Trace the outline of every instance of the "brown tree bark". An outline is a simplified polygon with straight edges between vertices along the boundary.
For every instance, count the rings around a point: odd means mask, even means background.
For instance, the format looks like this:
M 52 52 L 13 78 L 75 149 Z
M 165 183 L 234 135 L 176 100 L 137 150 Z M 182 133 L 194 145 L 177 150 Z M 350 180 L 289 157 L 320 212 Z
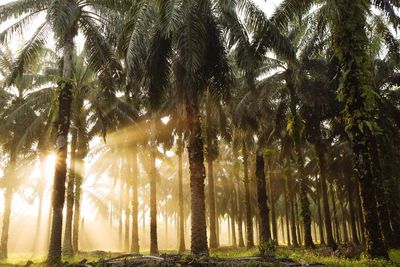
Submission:
M 132 177 L 132 222 L 131 243 L 130 252 L 133 253 L 139 253 L 140 249 L 139 243 L 138 210 L 138 187 L 139 171 L 137 159 L 137 147 L 136 145 L 132 145 L 131 149 L 132 161 L 132 169 L 131 173 Z
M 201 125 L 199 109 L 197 98 L 193 99 L 187 99 L 186 107 L 188 122 L 189 138 L 188 147 L 190 178 L 191 202 L 191 250 L 194 255 L 208 255 L 206 222 L 205 209 L 205 194 L 204 190 L 205 172 L 204 163 L 203 140 L 201 134 Z
M 51 233 L 48 256 L 47 263 L 48 266 L 54 266 L 60 263 L 61 259 L 61 242 L 62 236 L 63 210 L 65 198 L 65 184 L 67 168 L 66 161 L 67 157 L 68 135 L 70 126 L 70 122 L 72 99 L 72 86 L 70 80 L 72 76 L 72 62 L 74 46 L 73 39 L 76 34 L 75 30 L 66 35 L 64 39 L 64 44 L 63 77 L 63 81 L 60 86 L 58 101 L 59 105 L 57 127 L 56 156 L 56 162 L 53 186 L 52 201 L 52 220 Z
M 184 221 L 184 214 L 183 193 L 183 176 L 182 155 L 184 147 L 183 133 L 180 133 L 178 139 L 178 190 L 179 212 L 179 252 L 182 253 L 186 250 L 185 245 L 185 240 Z
M 63 255 L 67 256 L 71 256 L 74 254 L 72 242 L 72 230 L 74 195 L 75 177 L 76 169 L 75 171 L 76 165 L 76 158 L 77 140 L 78 138 L 77 133 L 77 129 L 73 129 L 72 132 L 71 146 L 70 157 L 70 168 L 68 173 L 67 194 L 67 201 L 66 220 L 64 233 L 64 237 L 62 251 Z
M 256 157 L 256 166 L 257 188 L 257 198 L 258 202 L 259 220 L 259 243 L 262 244 L 266 242 L 271 239 L 271 234 L 269 220 L 269 212 L 267 204 L 266 184 L 264 168 L 265 168 L 264 158 L 261 151 L 258 151 Z
M 249 179 L 248 158 L 248 153 L 247 148 L 245 142 L 243 142 L 242 145 L 243 164 L 244 168 L 244 181 L 243 179 L 245 190 L 245 198 L 246 218 L 247 240 L 246 244 L 247 248 L 250 248 L 254 247 L 253 227 L 251 203 L 250 200 L 250 183 Z

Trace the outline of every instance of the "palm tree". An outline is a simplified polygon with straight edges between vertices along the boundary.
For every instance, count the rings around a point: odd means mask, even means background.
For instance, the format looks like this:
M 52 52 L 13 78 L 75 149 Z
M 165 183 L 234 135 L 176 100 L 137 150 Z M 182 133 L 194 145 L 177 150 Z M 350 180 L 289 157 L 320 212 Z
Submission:
M 72 86 L 70 80 L 72 76 L 72 65 L 74 45 L 74 37 L 78 34 L 78 29 L 82 30 L 87 40 L 87 49 L 91 51 L 89 59 L 95 70 L 100 72 L 101 80 L 110 82 L 112 77 L 118 77 L 118 72 L 113 71 L 120 65 L 113 57 L 111 51 L 102 37 L 101 32 L 97 25 L 97 21 L 102 21 L 101 17 L 88 10 L 88 6 L 95 10 L 99 8 L 103 10 L 119 6 L 106 1 L 77 1 L 73 0 L 63 1 L 58 0 L 50 1 L 43 0 L 34 2 L 16 1 L 0 6 L 1 15 L 0 21 L 5 21 L 12 17 L 28 14 L 4 31 L 1 36 L 8 36 L 22 29 L 25 30 L 30 21 L 38 15 L 47 12 L 45 20 L 34 33 L 21 52 L 14 69 L 11 82 L 20 74 L 26 64 L 35 59 L 43 48 L 49 31 L 53 31 L 57 42 L 63 49 L 63 63 L 62 80 L 59 84 L 60 89 L 58 103 L 59 107 L 57 125 L 56 154 L 57 158 L 54 179 L 52 225 L 48 259 L 48 265 L 51 266 L 60 262 L 61 258 L 62 213 L 64 202 L 64 198 L 66 174 L 66 164 L 68 137 L 70 122 L 72 98 Z
M 17 176 L 17 159 L 20 153 L 25 153 L 34 143 L 38 142 L 38 149 L 42 152 L 45 150 L 46 142 L 51 134 L 49 127 L 53 112 L 49 100 L 51 100 L 54 91 L 54 87 L 43 87 L 47 83 L 51 83 L 55 77 L 52 73 L 52 65 L 45 61 L 54 55 L 49 51 L 42 51 L 43 60 L 39 61 L 33 62 L 19 75 L 19 79 L 13 84 L 16 89 L 16 93 L 9 93 L 5 91 L 2 98 L 6 102 L 4 106 L 6 109 L 0 114 L 5 127 L 2 131 L 5 131 L 3 138 L 4 145 L 9 154 L 9 163 L 5 175 L 5 204 L 6 202 L 3 223 L 1 249 L 1 257 L 7 258 L 8 250 L 8 230 L 10 222 L 12 199 L 15 183 L 12 178 Z M 11 52 L 9 50 L 5 53 L 1 53 L 0 61 L 2 67 L 2 73 L 6 81 L 12 79 L 13 67 L 13 60 Z M 39 198 L 43 198 L 43 186 L 39 184 Z M 39 214 L 41 215 L 41 203 L 39 203 Z M 40 113 L 42 111 L 47 112 L 45 115 Z M 9 83 L 5 81 L 5 86 Z M 37 116 L 35 112 L 40 112 Z M 38 228 L 40 221 L 37 222 Z
M 339 95 L 343 106 L 347 132 L 352 141 L 353 152 L 355 157 L 354 164 L 356 171 L 356 177 L 360 184 L 360 193 L 363 200 L 363 213 L 366 229 L 365 233 L 367 241 L 366 252 L 373 257 L 388 256 L 382 239 L 376 202 L 376 198 L 372 184 L 379 178 L 379 167 L 373 159 L 374 152 L 369 149 L 374 147 L 376 136 L 377 125 L 374 119 L 376 112 L 376 98 L 374 93 L 372 65 L 370 55 L 367 50 L 369 41 L 366 32 L 366 20 L 371 4 L 382 10 L 396 27 L 398 19 L 393 7 L 397 5 L 393 2 L 387 3 L 383 1 L 339 1 L 323 1 L 325 5 L 320 8 L 323 20 L 329 20 L 332 31 L 335 56 L 337 57 L 341 66 L 340 74 Z M 300 15 L 307 13 L 316 1 L 305 1 L 301 2 L 289 0 L 283 2 L 277 10 L 274 22 L 281 28 L 285 29 L 292 18 L 293 14 Z

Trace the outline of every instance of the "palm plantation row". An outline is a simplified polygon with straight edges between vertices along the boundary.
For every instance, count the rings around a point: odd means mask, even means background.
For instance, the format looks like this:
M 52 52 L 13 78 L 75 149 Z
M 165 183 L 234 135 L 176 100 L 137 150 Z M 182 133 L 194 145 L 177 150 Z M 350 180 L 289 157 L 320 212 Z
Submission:
M 150 216 L 150 254 L 158 255 L 157 220 L 161 217 L 176 223 L 179 252 L 185 251 L 185 225 L 190 221 L 190 250 L 195 255 L 208 255 L 210 248 L 218 248 L 222 224 L 229 226 L 228 234 L 231 245 L 251 247 L 274 240 L 290 246 L 304 246 L 311 249 L 318 243 L 336 249 L 339 243 L 362 245 L 369 256 L 387 258 L 388 248 L 398 248 L 400 242 L 399 159 L 399 100 L 397 67 L 400 62 L 400 44 L 394 33 L 398 26 L 397 1 L 337 0 L 283 0 L 269 19 L 251 0 L 143 1 L 71 0 L 19 0 L 0 6 L 0 22 L 15 20 L 0 36 L 2 47 L 0 56 L 1 86 L 0 96 L 1 144 L 6 163 L 1 186 L 5 192 L 0 257 L 7 258 L 12 198 L 23 185 L 19 166 L 26 161 L 39 160 L 43 169 L 48 151 L 55 151 L 56 161 L 52 192 L 51 225 L 47 263 L 52 267 L 61 261 L 61 254 L 70 255 L 79 251 L 81 197 L 86 176 L 107 174 L 114 187 L 109 193 L 113 204 L 99 207 L 100 213 L 118 217 L 119 235 L 126 251 L 139 252 L 139 214 L 144 218 L 148 207 Z M 15 37 L 31 29 L 32 21 L 43 21 L 15 57 L 6 47 Z M 40 179 L 35 188 L 39 199 L 38 229 L 41 223 L 45 180 Z M 76 40 L 80 34 L 84 40 L 83 52 L 77 52 Z M 53 38 L 56 42 L 56 53 L 45 43 Z M 98 136 L 105 140 L 103 145 L 92 145 Z M 190 187 L 186 187 L 183 177 L 188 170 Z M 190 204 L 185 192 L 190 189 Z M 167 209 L 167 202 L 176 203 Z

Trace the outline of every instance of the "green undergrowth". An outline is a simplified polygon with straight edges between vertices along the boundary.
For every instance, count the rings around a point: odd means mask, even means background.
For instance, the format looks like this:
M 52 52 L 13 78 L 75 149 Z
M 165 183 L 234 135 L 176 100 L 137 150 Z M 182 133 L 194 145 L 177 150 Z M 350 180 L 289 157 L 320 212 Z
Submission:
M 318 255 L 317 251 L 312 251 L 300 249 L 296 249 L 296 250 L 284 248 L 280 248 L 276 253 L 276 258 L 289 258 L 297 262 L 302 263 L 320 263 L 328 266 L 339 267 L 395 267 L 400 266 L 400 250 L 390 250 L 389 255 L 391 261 L 381 260 L 382 259 L 372 260 L 362 256 L 360 259 L 349 259 L 341 258 L 333 256 L 322 256 Z
M 325 248 L 320 248 L 315 250 L 291 249 L 283 247 L 279 247 L 275 253 L 275 257 L 283 261 L 289 259 L 301 263 L 320 263 L 327 266 L 340 267 L 395 267 L 400 266 L 400 250 L 390 250 L 389 255 L 391 261 L 377 260 L 372 260 L 362 257 L 357 260 L 346 259 L 328 255 L 321 255 Z M 223 247 L 221 248 L 210 251 L 210 256 L 216 258 L 228 258 L 251 257 L 260 255 L 257 247 L 251 249 L 241 248 Z M 32 257 L 32 255 L 25 254 L 11 254 L 8 260 L 0 261 L 0 267 L 3 264 L 20 265 L 24 265 L 29 261 L 36 263 L 42 263 L 47 259 L 44 255 Z M 107 258 L 107 252 L 104 256 L 99 256 L 95 254 L 87 253 L 79 254 L 73 257 L 63 257 L 63 262 L 76 263 L 85 259 L 89 262 L 96 262 L 103 258 Z M 163 251 L 160 251 L 160 254 L 177 254 L 177 251 L 171 250 L 167 250 Z M 142 255 L 148 255 L 149 253 L 145 251 Z

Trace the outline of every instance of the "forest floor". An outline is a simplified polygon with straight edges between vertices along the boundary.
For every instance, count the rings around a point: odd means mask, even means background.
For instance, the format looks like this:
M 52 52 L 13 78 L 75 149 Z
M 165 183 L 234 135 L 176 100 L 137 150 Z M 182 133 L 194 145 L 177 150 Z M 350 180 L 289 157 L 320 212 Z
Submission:
M 349 254 L 356 253 L 352 249 L 346 248 L 333 253 L 326 248 L 318 248 L 314 250 L 295 249 L 291 249 L 284 247 L 279 247 L 271 257 L 259 257 L 259 252 L 257 248 L 251 249 L 224 247 L 219 249 L 211 251 L 210 257 L 194 258 L 187 254 L 179 255 L 174 251 L 163 251 L 160 257 L 152 257 L 145 253 L 142 255 L 134 255 L 113 253 L 98 251 L 81 253 L 72 258 L 63 258 L 64 262 L 63 266 L 70 267 L 111 267 L 154 266 L 238 266 L 249 267 L 262 266 L 281 267 L 312 266 L 317 267 L 321 266 L 360 267 L 368 266 L 375 267 L 385 266 L 392 267 L 400 266 L 400 250 L 390 250 L 390 261 L 378 260 L 369 260 L 361 255 L 356 259 L 348 259 Z M 20 267 L 24 266 L 35 267 L 44 266 L 45 257 L 39 257 L 31 260 L 26 257 L 16 256 L 12 256 L 8 261 L 0 261 L 0 267 Z

